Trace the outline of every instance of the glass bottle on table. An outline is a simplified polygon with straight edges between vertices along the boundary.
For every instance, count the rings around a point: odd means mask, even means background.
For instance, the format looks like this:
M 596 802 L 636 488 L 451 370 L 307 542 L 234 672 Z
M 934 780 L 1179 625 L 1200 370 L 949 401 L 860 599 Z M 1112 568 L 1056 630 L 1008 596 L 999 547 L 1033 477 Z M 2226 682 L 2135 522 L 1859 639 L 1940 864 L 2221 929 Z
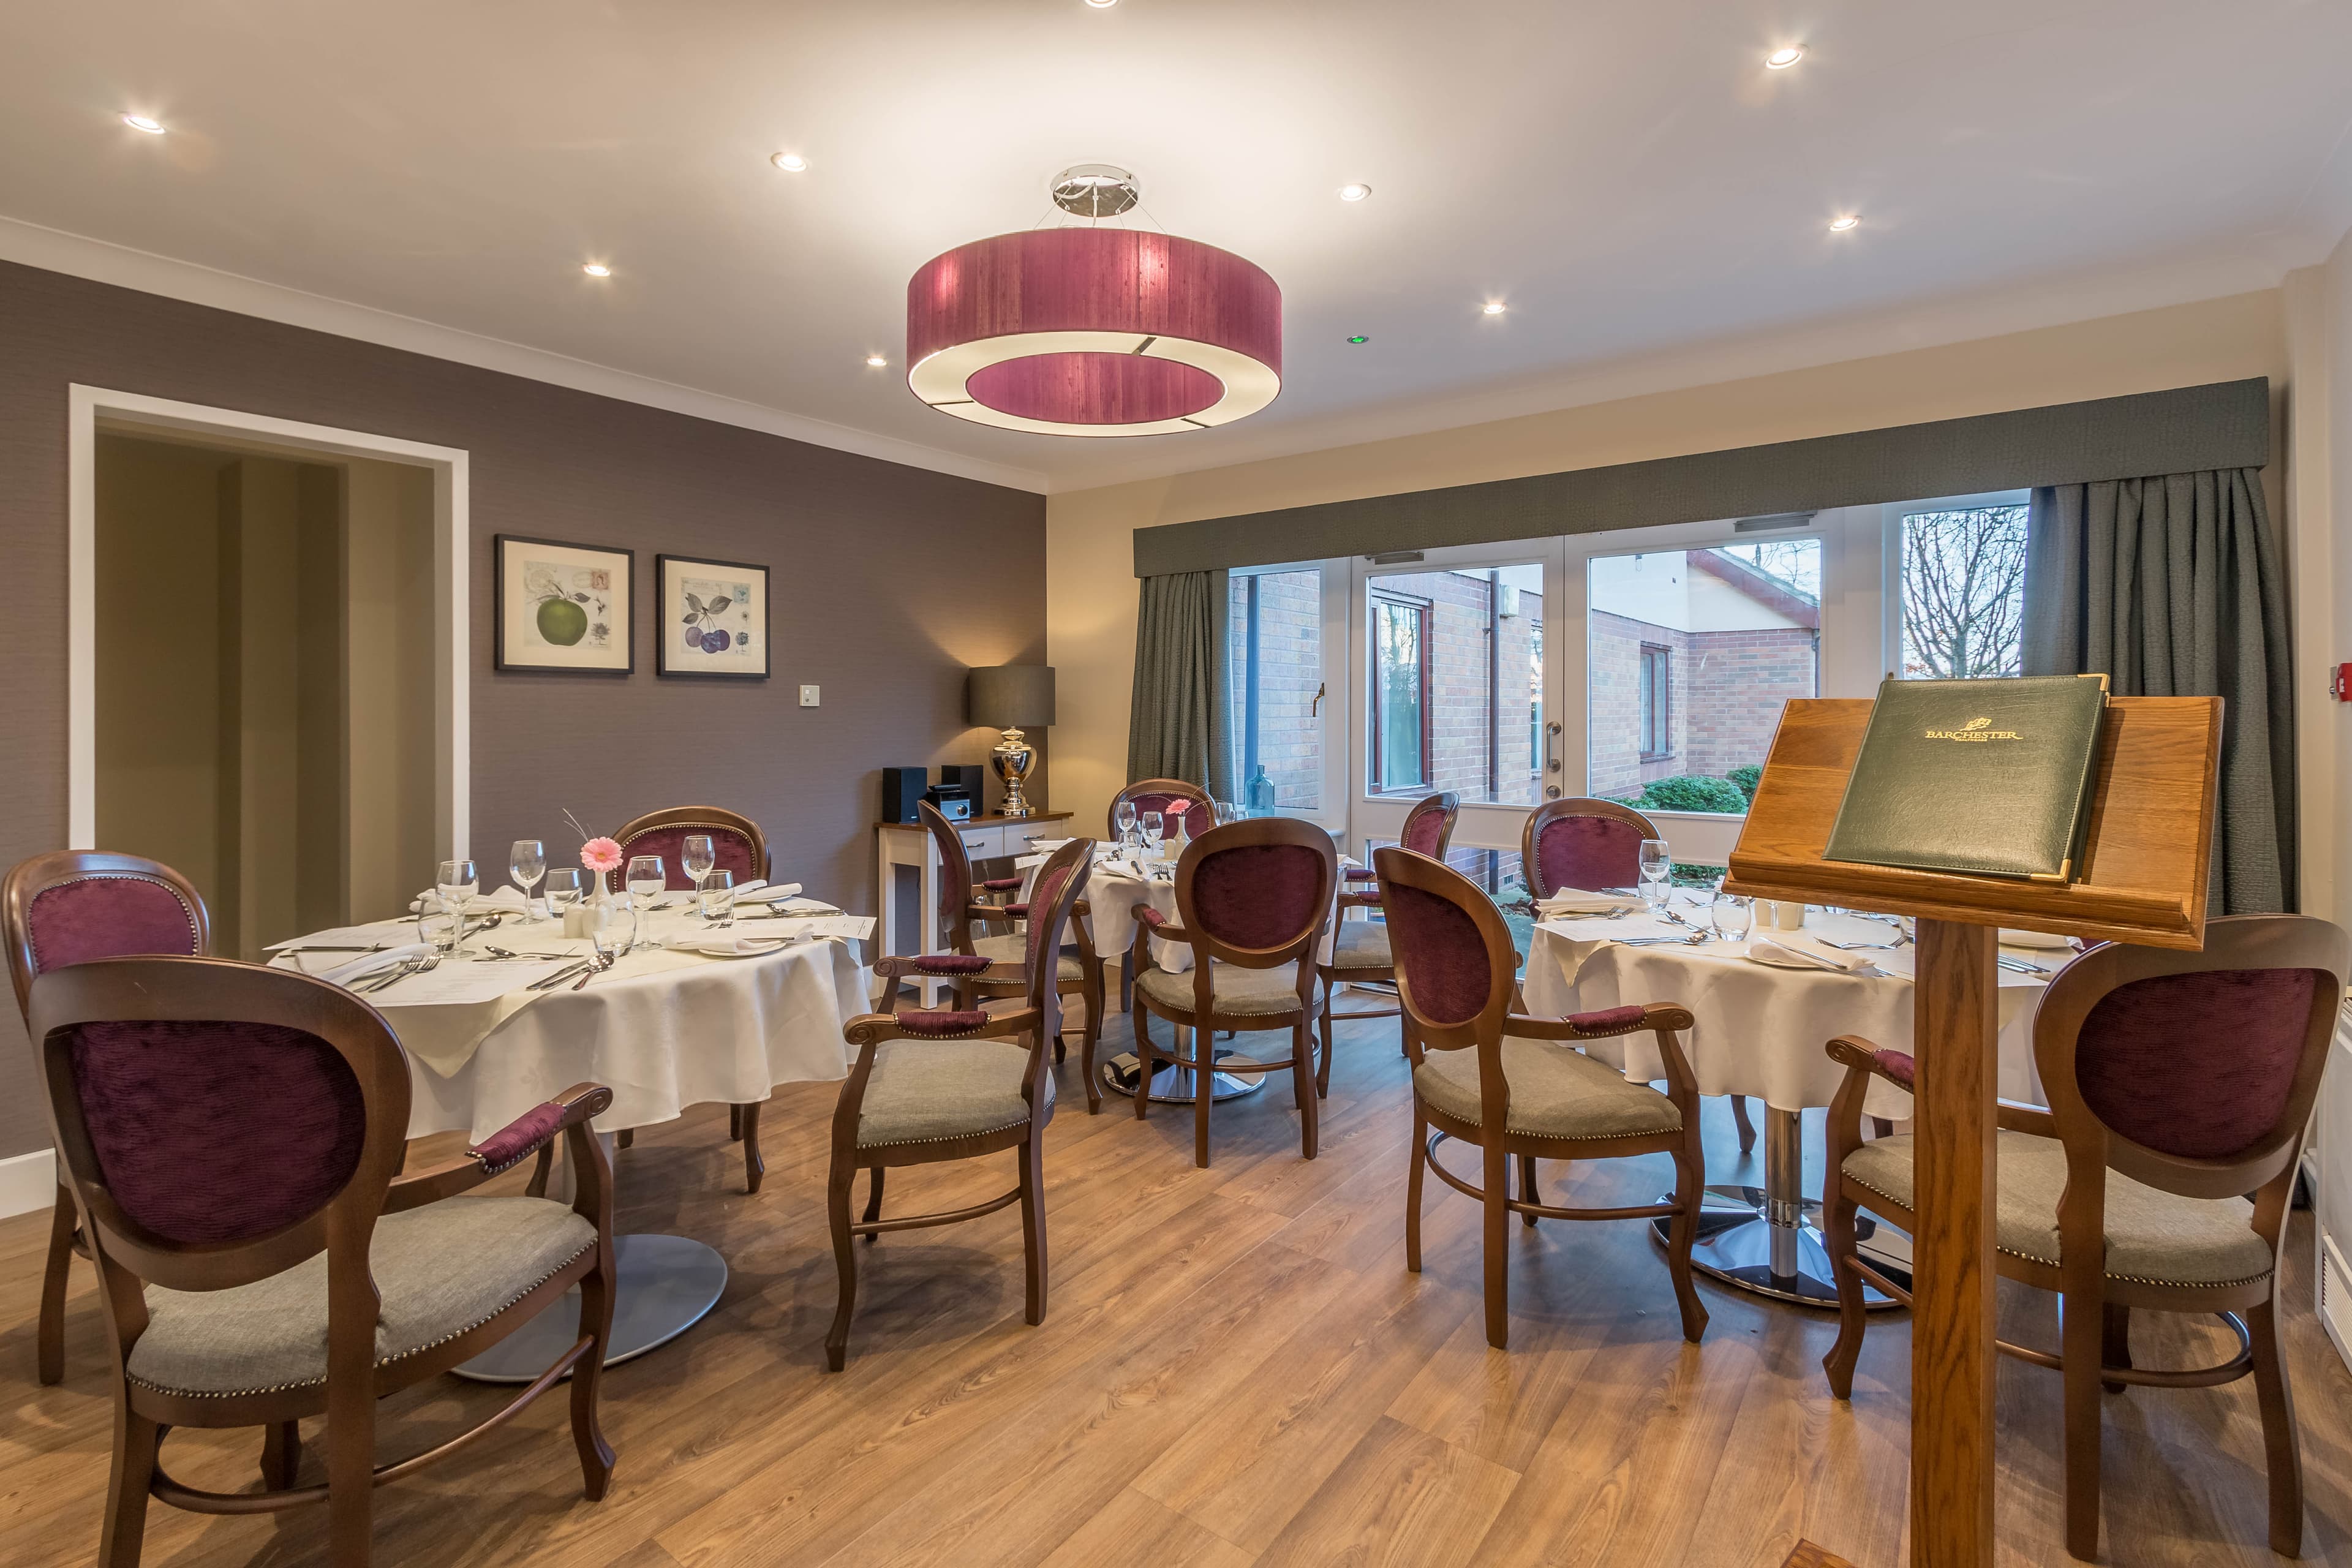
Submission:
M 1664 915 L 1670 896 L 1669 880 L 1673 868 L 1667 841 L 1653 838 L 1641 841 L 1639 855 L 1641 896 L 1653 915 Z
M 528 907 L 546 870 L 543 845 L 541 841 L 518 839 L 510 847 L 509 870 L 512 882 L 524 893 L 526 903 L 525 920 L 533 919 Z
M 710 835 L 688 835 L 681 844 L 681 866 L 699 890 L 715 866 L 715 847 Z

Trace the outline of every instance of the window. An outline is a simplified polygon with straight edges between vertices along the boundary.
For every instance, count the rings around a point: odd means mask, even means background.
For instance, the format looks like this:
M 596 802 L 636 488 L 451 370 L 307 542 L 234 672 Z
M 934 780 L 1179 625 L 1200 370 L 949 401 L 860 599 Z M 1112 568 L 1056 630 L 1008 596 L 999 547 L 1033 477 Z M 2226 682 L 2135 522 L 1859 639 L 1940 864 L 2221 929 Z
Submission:
M 1900 675 L 1905 679 L 1960 679 L 2021 675 L 2027 506 L 2020 503 L 1924 506 L 1903 509 L 1896 542 L 1900 562 Z
M 1671 648 L 1645 642 L 1639 650 L 1638 721 L 1642 761 L 1648 762 L 1667 758 L 1674 750 L 1671 727 Z
M 1653 550 L 1591 555 L 1586 563 L 1586 793 L 1634 805 L 1644 811 L 1743 814 L 1786 700 L 1819 694 L 1822 540 L 1806 537 L 1682 550 Z
M 1370 601 L 1371 672 L 1370 788 L 1376 792 L 1424 789 L 1432 776 L 1430 604 L 1377 593 Z
M 1322 656 L 1322 573 L 1311 568 L 1233 575 L 1230 593 L 1233 755 L 1239 773 L 1235 785 L 1239 804 L 1312 814 L 1321 809 L 1324 765 L 1322 714 L 1328 706 Z

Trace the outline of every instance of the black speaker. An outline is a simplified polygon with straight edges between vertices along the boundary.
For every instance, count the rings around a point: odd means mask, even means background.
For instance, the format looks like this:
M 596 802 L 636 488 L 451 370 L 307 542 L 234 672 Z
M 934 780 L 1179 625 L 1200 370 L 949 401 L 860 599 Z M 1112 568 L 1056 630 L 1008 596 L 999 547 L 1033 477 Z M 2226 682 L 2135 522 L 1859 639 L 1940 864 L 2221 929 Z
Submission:
M 882 822 L 895 824 L 912 824 L 918 821 L 917 805 L 922 800 L 929 783 L 929 769 L 922 767 L 908 768 L 887 767 L 882 770 Z
M 943 786 L 959 788 L 967 792 L 974 805 L 975 815 L 984 808 L 986 769 L 981 765 L 950 764 L 941 767 L 940 784 Z

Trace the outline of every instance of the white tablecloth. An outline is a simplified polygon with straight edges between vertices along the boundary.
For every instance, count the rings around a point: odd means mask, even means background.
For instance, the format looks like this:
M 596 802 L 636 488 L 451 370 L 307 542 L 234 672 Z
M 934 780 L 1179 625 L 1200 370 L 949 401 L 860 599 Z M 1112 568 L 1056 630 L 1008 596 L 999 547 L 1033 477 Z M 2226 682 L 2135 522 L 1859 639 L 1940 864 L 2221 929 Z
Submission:
M 1891 973 L 1873 977 L 1769 967 L 1749 961 L 1737 943 L 1627 947 L 1608 939 L 1678 933 L 1676 928 L 1638 913 L 1614 921 L 1565 920 L 1538 923 L 1530 945 L 1523 989 L 1531 1013 L 1549 1017 L 1638 1003 L 1675 1003 L 1689 1009 L 1696 1022 L 1683 1044 L 1703 1095 L 1752 1095 L 1782 1110 L 1827 1106 L 1845 1074 L 1823 1051 L 1826 1041 L 1840 1034 L 1856 1034 L 1881 1047 L 1913 1052 L 1914 946 L 1867 955 Z M 2044 978 L 1999 971 L 1999 1079 L 2001 1097 L 2046 1104 L 2032 1059 L 2030 1026 Z M 1591 1042 L 1587 1050 L 1639 1080 L 1664 1077 L 1653 1037 L 1645 1033 Z M 1852 942 L 1888 941 L 1893 926 L 1849 915 L 1828 915 L 1811 912 L 1803 934 Z M 1877 1079 L 1865 1103 L 1867 1114 L 1899 1120 L 1911 1116 L 1910 1096 Z M 2064 952 L 2003 950 L 2054 969 L 2073 955 Z M 1677 912 L 1704 923 L 1706 915 L 1677 901 Z
M 1135 904 L 1146 901 L 1173 923 L 1177 919 L 1177 903 L 1172 876 L 1175 862 L 1166 862 L 1167 878 L 1136 876 L 1129 860 L 1097 858 L 1091 868 L 1085 897 L 1091 911 L 1086 924 L 1097 954 L 1114 960 L 1123 958 L 1132 945 L 1138 922 L 1133 911 Z M 1155 966 L 1169 972 L 1189 972 L 1193 963 L 1191 944 L 1153 939 L 1150 949 Z M 1024 857 L 1015 864 L 1024 876 L 1021 897 L 1026 900 L 1045 857 Z M 1332 952 L 1333 933 L 1328 922 L 1318 953 L 1319 962 L 1328 963 Z M 1351 858 L 1341 857 L 1342 867 L 1356 864 Z
M 614 1090 L 613 1109 L 596 1120 L 600 1131 L 614 1131 L 672 1120 L 694 1103 L 763 1101 L 777 1083 L 844 1077 L 849 1060 L 841 1026 L 867 1008 L 872 982 L 854 942 L 805 940 L 761 956 L 724 959 L 667 951 L 634 952 L 577 992 L 569 985 L 467 1006 L 383 1006 L 382 1011 L 410 1049 L 412 1100 L 409 1136 L 461 1129 L 478 1141 L 572 1083 L 596 1081 Z M 464 944 L 468 952 L 491 941 L 519 952 L 586 950 L 586 941 L 562 939 L 559 921 L 508 924 Z M 647 918 L 648 940 L 694 928 L 693 917 L 674 910 Z M 770 929 L 763 920 L 741 920 L 734 932 L 757 935 Z M 401 940 L 414 930 L 407 922 L 385 922 L 385 932 Z

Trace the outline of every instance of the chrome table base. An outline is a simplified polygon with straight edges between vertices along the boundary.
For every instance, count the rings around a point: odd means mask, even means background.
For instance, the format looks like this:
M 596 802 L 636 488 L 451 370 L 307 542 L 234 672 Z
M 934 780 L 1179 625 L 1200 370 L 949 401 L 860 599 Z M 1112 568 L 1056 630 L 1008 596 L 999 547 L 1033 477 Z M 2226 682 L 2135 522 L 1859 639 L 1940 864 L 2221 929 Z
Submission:
M 716 1303 L 729 1277 L 725 1260 L 711 1247 L 685 1237 L 638 1234 L 616 1237 L 614 1251 L 615 1284 L 613 1330 L 604 1365 L 622 1363 L 669 1342 L 700 1321 Z M 565 1297 L 484 1353 L 453 1369 L 457 1375 L 486 1384 L 530 1384 L 579 1341 L 580 1292 L 576 1286 Z

